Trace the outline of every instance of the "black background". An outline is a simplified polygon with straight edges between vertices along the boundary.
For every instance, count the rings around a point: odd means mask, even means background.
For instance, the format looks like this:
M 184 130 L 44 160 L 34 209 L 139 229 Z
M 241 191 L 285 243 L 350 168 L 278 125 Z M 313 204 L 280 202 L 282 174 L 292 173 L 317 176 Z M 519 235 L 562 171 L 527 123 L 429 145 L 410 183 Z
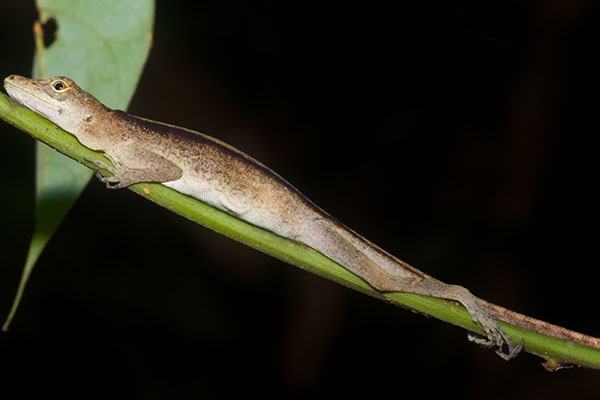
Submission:
M 597 235 L 598 70 L 598 27 L 600 7 L 594 0 L 564 2 L 502 1 L 484 2 L 400 2 L 394 6 L 368 2 L 355 5 L 315 2 L 157 1 L 154 46 L 129 112 L 203 131 L 240 148 L 273 168 L 326 210 L 380 246 L 443 281 L 465 285 L 481 298 L 584 333 L 599 337 Z M 103 398 L 229 397 L 234 395 L 359 393 L 384 394 L 393 398 L 412 395 L 441 397 L 455 393 L 463 398 L 597 398 L 600 388 L 599 373 L 579 368 L 548 373 L 527 353 L 508 363 L 468 342 L 464 331 L 366 297 L 268 257 L 182 219 L 128 191 L 107 191 L 94 179 L 40 258 L 10 333 L 0 335 L 0 391 L 21 396 L 55 393 L 64 397 Z M 34 194 L 34 141 L 7 124 L 0 124 L 0 317 L 5 317 L 16 289 L 33 224 Z M 33 3 L 0 2 L 0 74 L 30 75 L 33 46 L 31 27 L 36 15 Z

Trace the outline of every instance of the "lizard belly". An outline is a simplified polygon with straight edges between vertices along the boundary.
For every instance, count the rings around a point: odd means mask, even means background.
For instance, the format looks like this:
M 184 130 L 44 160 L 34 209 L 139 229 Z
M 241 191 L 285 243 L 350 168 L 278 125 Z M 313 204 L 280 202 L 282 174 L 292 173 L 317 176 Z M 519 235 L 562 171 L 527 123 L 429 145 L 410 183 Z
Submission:
M 184 194 L 194 198 L 217 208 L 227 211 L 221 201 L 222 196 L 221 192 L 213 185 L 201 181 L 195 180 L 192 183 L 185 175 L 179 179 L 174 181 L 164 182 L 162 184 Z
M 273 210 L 265 208 L 264 204 L 257 200 L 246 192 L 238 189 L 225 189 L 209 182 L 197 179 L 185 175 L 178 180 L 162 183 L 163 185 L 201 201 L 252 224 L 270 231 L 282 236 L 294 239 L 297 235 L 289 225 Z

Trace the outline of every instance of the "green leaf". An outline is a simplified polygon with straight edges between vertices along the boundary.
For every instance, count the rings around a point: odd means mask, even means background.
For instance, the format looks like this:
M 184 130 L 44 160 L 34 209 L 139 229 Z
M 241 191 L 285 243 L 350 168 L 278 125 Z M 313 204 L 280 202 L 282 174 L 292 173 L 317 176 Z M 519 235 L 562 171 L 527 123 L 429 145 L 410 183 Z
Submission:
M 126 109 L 133 95 L 151 46 L 154 8 L 154 0 L 101 0 L 93 1 L 71 0 L 36 0 L 41 20 L 55 19 L 57 26 L 56 39 L 49 48 L 38 52 L 36 63 L 42 75 L 51 76 L 61 75 L 68 76 L 76 81 L 80 87 L 96 96 L 99 100 L 111 108 Z M 11 311 L 3 327 L 6 331 L 17 308 L 26 283 L 37 260 L 48 242 L 92 176 L 91 171 L 43 144 L 37 142 L 36 191 L 36 224 L 18 291 Z
M 71 0 L 36 0 L 43 22 L 54 17 L 58 27 L 55 40 L 44 54 L 47 76 L 65 75 L 75 80 L 80 87 L 91 93 L 109 108 L 126 109 L 134 93 L 151 45 L 154 5 L 152 0 L 99 0 L 93 1 Z

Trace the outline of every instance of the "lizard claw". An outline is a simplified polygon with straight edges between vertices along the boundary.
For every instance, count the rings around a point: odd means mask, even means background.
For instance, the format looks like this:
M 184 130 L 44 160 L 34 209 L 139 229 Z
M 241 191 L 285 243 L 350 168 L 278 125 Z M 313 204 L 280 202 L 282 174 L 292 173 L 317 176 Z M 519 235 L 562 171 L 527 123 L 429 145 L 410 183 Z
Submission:
M 519 345 L 515 345 L 515 344 L 511 342 L 507 342 L 508 348 L 508 353 L 501 352 L 503 351 L 501 350 L 496 350 L 496 354 L 505 360 L 508 361 L 516 357 L 520 352 L 523 348 L 524 344 L 524 340 L 522 337 Z
M 516 345 L 506 334 L 503 329 L 499 326 L 497 321 L 481 309 L 478 304 L 465 301 L 464 305 L 466 306 L 472 317 L 473 321 L 481 326 L 484 332 L 484 337 L 476 336 L 469 333 L 468 339 L 472 342 L 488 348 L 497 347 L 496 354 L 507 361 L 517 356 L 522 349 L 525 341 L 522 338 L 520 344 Z M 502 351 L 506 344 L 509 352 Z
M 120 179 L 116 176 L 103 176 L 98 172 L 96 172 L 96 175 L 101 182 L 105 183 L 107 189 L 117 189 L 122 188 Z
M 100 160 L 93 159 L 89 157 L 85 156 L 84 158 L 95 165 L 95 168 L 93 170 L 95 175 L 99 180 L 105 184 L 107 188 L 112 189 L 118 189 L 124 187 L 121 183 L 121 179 L 118 177 L 117 170 L 119 168 L 112 167 Z M 104 176 L 99 172 L 100 168 L 106 170 L 113 174 L 113 176 Z
M 500 328 L 494 332 L 487 332 L 489 337 L 484 338 L 474 335 L 468 333 L 468 340 L 484 347 L 489 348 L 498 346 L 498 349 L 494 352 L 504 360 L 508 361 L 516 357 L 522 349 L 524 345 L 524 340 L 522 337 L 520 345 L 515 345 Z M 504 343 L 508 348 L 508 352 L 503 352 Z

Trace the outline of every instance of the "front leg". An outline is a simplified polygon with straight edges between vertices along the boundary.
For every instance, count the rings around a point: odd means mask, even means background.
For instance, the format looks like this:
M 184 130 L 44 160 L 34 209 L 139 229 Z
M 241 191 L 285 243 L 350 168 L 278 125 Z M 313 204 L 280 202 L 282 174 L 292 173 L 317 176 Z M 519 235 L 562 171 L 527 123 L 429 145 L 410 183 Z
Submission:
M 108 165 L 102 161 L 86 157 L 86 160 L 95 164 L 98 168 L 94 169 L 95 173 L 99 180 L 106 184 L 106 187 L 110 189 L 121 189 L 136 183 L 143 182 L 167 182 L 179 179 L 183 173 L 182 169 L 172 162 L 163 157 L 158 154 L 145 150 L 140 150 L 127 153 L 127 159 L 129 166 L 124 165 L 115 157 L 107 153 L 103 154 L 113 163 L 114 167 Z M 104 176 L 99 173 L 98 169 L 104 169 L 110 172 L 113 176 Z

